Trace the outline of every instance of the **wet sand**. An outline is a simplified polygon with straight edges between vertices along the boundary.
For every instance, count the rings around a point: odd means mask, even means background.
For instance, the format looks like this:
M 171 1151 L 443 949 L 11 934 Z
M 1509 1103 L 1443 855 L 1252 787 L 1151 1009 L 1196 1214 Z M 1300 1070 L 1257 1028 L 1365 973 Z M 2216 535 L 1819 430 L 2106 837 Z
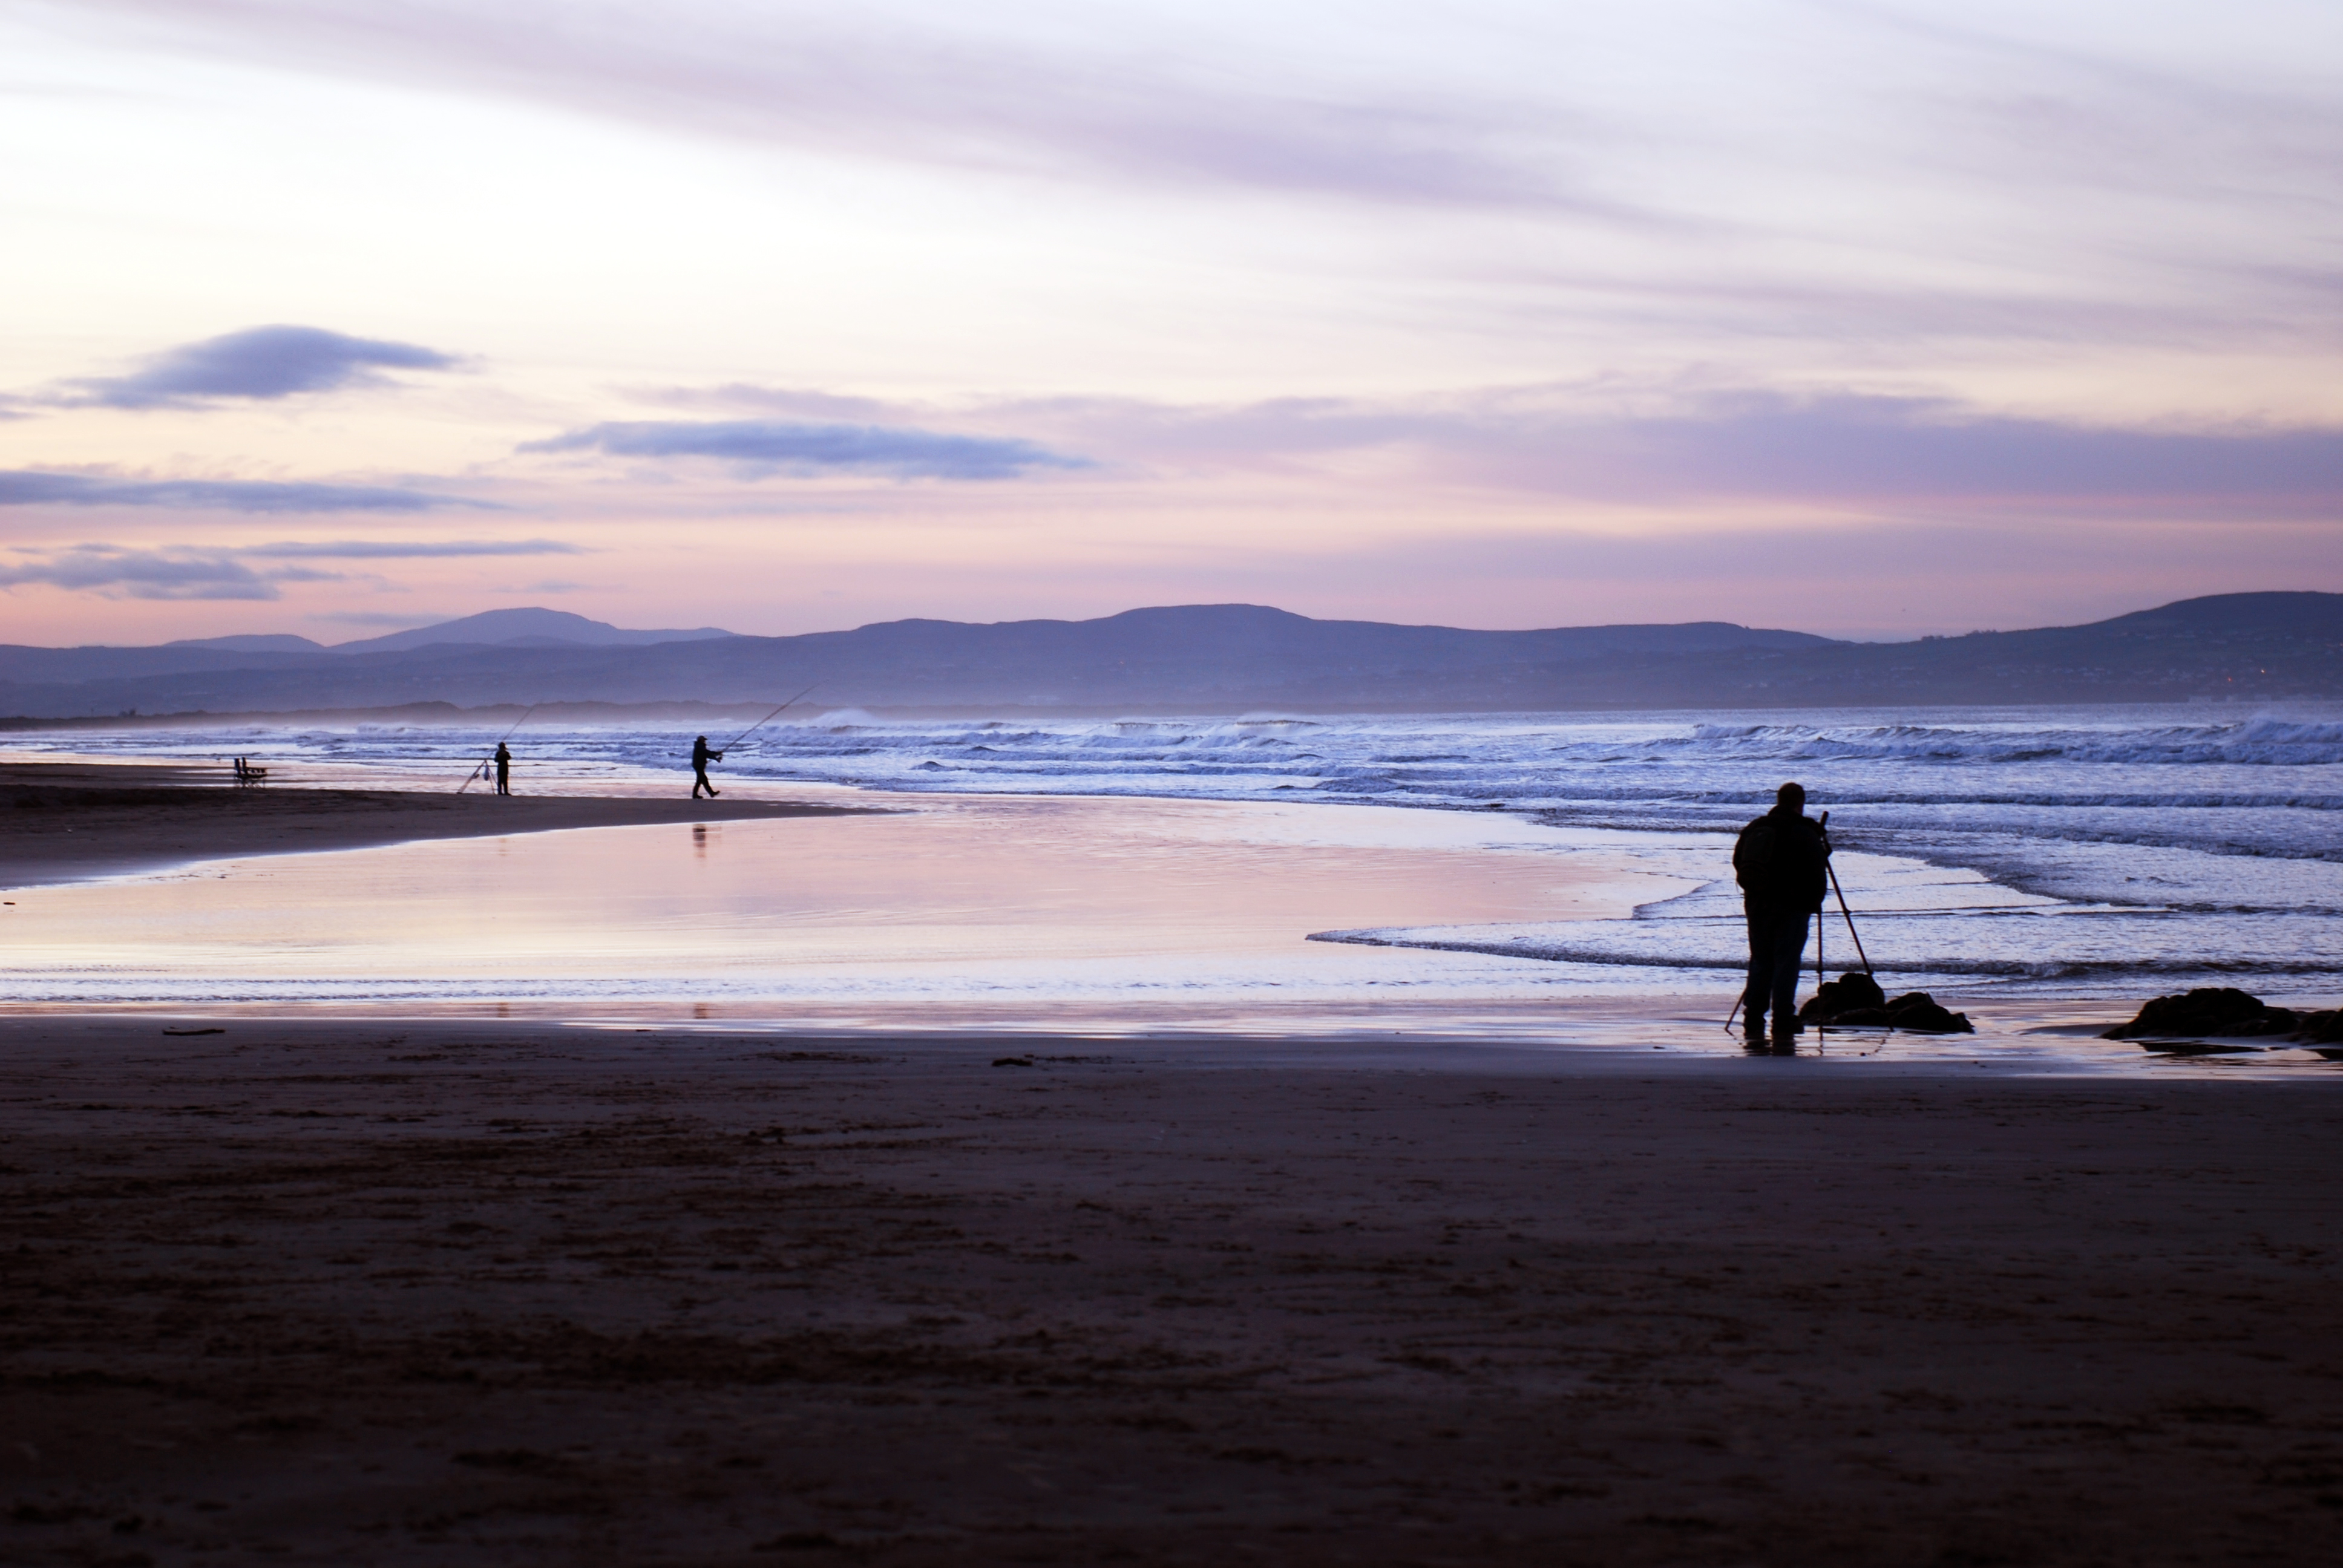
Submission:
M 771 800 L 673 799 L 497 796 L 487 787 L 429 792 L 235 784 L 226 769 L 141 764 L 0 763 L 0 886 L 22 887 L 156 870 L 197 860 L 383 846 L 426 839 L 487 837 L 578 828 L 845 815 L 875 809 Z
M 1312 932 L 1360 923 L 1521 920 L 1617 916 L 1686 885 L 1638 869 L 1628 856 L 1557 845 L 1540 826 L 1496 816 L 1365 807 L 1084 798 L 886 795 L 878 812 L 507 834 L 513 801 L 474 800 L 483 835 L 327 853 L 216 858 L 135 879 L 11 890 L 0 910 L 0 994 L 40 1007 L 382 1007 L 478 1016 L 525 1009 L 539 1018 L 851 1017 L 937 1028 L 1022 1009 L 1016 1021 L 1055 1031 L 1066 1008 L 1114 1009 L 1142 1027 L 1170 1009 L 1315 1005 L 1333 1013 L 1375 1004 L 1448 1012 L 1552 990 L 1554 966 L 1502 958 L 1378 950 L 1309 941 Z M 307 790 L 297 823 L 335 832 L 367 818 Z M 548 828 L 579 804 L 628 817 L 643 802 L 552 800 Z M 427 809 L 469 798 L 423 797 Z
M 0 1554 L 22 1563 L 2054 1563 L 2335 1561 L 2343 1551 L 2343 1261 L 2332 1162 L 2343 1103 L 2320 1083 L 2036 1078 L 1965 1067 L 1448 1046 L 659 1033 L 524 1026 L 183 1020 L 0 1019 L 8 1087 L 0 1104 Z

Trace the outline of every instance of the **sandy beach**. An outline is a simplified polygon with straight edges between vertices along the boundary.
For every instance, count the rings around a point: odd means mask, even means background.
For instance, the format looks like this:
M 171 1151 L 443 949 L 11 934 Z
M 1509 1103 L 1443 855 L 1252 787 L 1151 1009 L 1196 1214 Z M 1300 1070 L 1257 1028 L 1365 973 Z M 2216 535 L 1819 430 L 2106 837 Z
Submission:
M 2343 1432 L 2337 1428 L 2337 1102 L 2322 1084 L 2092 1081 L 1806 1060 L 1658 1060 L 1619 1051 L 750 1036 L 458 1024 L 159 1023 L 155 1019 L 6 1020 L 4 1497 L 11 1560 L 65 1563 L 246 1559 L 380 1563 L 877 1562 L 2312 1563 L 2343 1551 Z
M 2257 1080 L 2110 1043 L 2094 1059 L 2003 1030 L 1946 1055 L 1745 1058 L 1709 1023 L 1513 1006 L 1513 1039 L 1473 1011 L 1534 963 L 1304 942 L 1332 909 L 1463 920 L 1624 908 L 1664 879 L 1454 814 L 1162 801 L 904 801 L 857 817 L 825 805 L 201 789 L 108 774 L 9 781 L 10 954 L 85 951 L 236 1000 L 85 1009 L 15 998 L 0 1017 L 0 1539 L 11 1562 L 123 1564 L 253 1559 L 341 1563 L 1161 1562 L 2071 1563 L 2326 1560 L 2343 1548 L 2343 1431 L 2336 1423 L 2339 1199 L 2326 1178 L 2343 1111 L 2324 1080 Z M 929 997 L 896 1016 L 740 1028 L 691 997 L 753 968 Z M 1338 995 L 1396 971 L 1405 982 L 1347 1006 L 1294 1001 L 1284 1027 L 1180 1032 L 1202 995 Z M 337 1012 L 319 977 L 419 973 L 417 1000 Z M 535 965 L 570 977 L 503 1022 L 478 989 Z M 633 1006 L 580 1010 L 577 976 L 650 975 Z
M 234 786 L 225 769 L 166 764 L 0 763 L 0 882 L 17 887 L 151 870 L 194 861 L 597 827 L 841 815 L 877 809 L 799 801 L 664 799 L 516 795 L 498 798 L 485 787 L 435 791 Z

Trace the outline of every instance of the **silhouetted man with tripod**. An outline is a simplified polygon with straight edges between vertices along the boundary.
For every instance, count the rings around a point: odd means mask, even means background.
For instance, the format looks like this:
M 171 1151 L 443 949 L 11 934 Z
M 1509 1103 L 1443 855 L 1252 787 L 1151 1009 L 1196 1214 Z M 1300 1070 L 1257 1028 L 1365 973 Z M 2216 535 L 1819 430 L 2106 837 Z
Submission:
M 1773 1012 L 1773 1050 L 1783 1055 L 1795 1050 L 1798 971 L 1811 917 L 1821 910 L 1827 888 L 1829 843 L 1822 826 L 1802 814 L 1806 794 L 1799 783 L 1782 784 L 1774 809 L 1741 829 L 1733 857 L 1736 880 L 1743 890 L 1750 952 L 1747 980 L 1743 998 L 1748 1040 L 1754 1044 L 1765 1039 L 1766 1014 Z

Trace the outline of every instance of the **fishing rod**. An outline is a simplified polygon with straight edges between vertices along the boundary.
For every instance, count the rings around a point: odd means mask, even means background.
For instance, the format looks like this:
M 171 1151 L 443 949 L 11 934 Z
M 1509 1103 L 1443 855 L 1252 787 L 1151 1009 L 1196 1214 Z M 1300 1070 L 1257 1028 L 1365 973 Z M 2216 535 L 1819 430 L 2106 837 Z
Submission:
M 728 750 L 774 718 L 797 703 L 817 688 L 819 682 L 808 687 L 749 727 L 718 750 Z
M 532 703 L 499 739 L 498 745 L 500 749 L 542 703 Z M 482 778 L 488 763 L 493 761 L 493 754 L 481 763 L 473 767 L 458 791 L 459 796 L 467 791 L 470 783 Z

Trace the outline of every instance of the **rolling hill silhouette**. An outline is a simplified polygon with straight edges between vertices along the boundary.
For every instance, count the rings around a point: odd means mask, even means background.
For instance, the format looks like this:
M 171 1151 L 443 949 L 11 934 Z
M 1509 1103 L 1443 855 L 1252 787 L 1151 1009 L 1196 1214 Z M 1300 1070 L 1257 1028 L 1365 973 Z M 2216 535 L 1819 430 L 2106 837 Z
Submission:
M 36 718 L 380 709 L 415 704 L 769 702 L 812 684 L 821 706 L 883 709 L 1081 712 L 1501 711 L 2163 700 L 2343 696 L 2343 594 L 2269 592 L 2201 598 L 2084 625 L 1872 645 L 1716 622 L 1501 631 L 1318 619 L 1246 604 L 1151 608 L 1086 621 L 1035 620 L 987 624 L 912 619 L 784 638 L 741 637 L 714 630 L 638 632 L 540 608 L 503 610 L 329 648 L 255 635 L 136 648 L 0 648 L 0 712 Z

